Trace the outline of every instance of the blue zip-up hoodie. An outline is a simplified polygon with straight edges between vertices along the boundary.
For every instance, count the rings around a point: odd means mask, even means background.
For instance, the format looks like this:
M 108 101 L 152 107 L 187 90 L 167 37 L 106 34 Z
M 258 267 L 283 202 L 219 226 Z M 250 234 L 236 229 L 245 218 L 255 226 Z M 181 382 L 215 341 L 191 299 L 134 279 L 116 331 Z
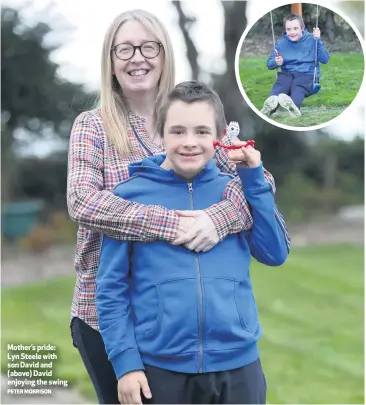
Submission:
M 300 40 L 296 42 L 290 40 L 285 31 L 282 34 L 282 38 L 277 41 L 275 48 L 282 57 L 283 59 L 283 63 L 281 67 L 282 71 L 290 73 L 302 73 L 308 75 L 314 75 L 315 63 L 315 47 L 316 41 L 313 36 L 305 29 Z M 320 62 L 324 64 L 328 63 L 330 56 L 323 42 L 318 38 L 317 53 L 317 80 L 320 79 Z M 276 52 L 273 50 L 267 61 L 267 65 L 268 69 L 275 69 L 277 66 L 275 60 Z
M 145 243 L 120 241 L 104 236 L 102 241 L 97 282 L 96 301 L 100 330 L 108 356 L 118 378 L 131 371 L 144 369 L 144 363 L 175 372 L 191 373 L 213 372 L 238 368 L 251 363 L 259 357 L 257 345 L 261 332 L 249 271 L 251 254 L 259 261 L 268 265 L 275 266 L 283 264 L 288 254 L 288 248 L 281 223 L 276 219 L 274 198 L 269 184 L 265 181 L 263 168 L 264 167 L 238 169 L 245 196 L 251 207 L 254 224 L 252 230 L 228 236 L 208 252 L 199 253 L 161 241 Z M 116 187 L 113 192 L 118 196 L 138 203 L 160 205 L 169 209 L 186 210 L 201 210 L 221 201 L 224 189 L 232 177 L 221 173 L 214 160 L 210 161 L 199 175 L 190 183 L 175 174 L 160 167 L 166 155 L 156 155 L 129 166 L 130 178 Z

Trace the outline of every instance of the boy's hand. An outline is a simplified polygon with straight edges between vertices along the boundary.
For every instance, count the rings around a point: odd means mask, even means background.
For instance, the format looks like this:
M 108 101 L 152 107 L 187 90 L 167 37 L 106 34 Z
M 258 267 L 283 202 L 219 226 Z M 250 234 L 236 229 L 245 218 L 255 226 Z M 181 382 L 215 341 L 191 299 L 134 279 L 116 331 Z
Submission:
M 314 27 L 313 30 L 313 35 L 314 39 L 320 39 L 321 33 L 319 28 L 318 27 Z
M 275 61 L 277 66 L 281 66 L 283 64 L 283 60 L 282 56 L 278 55 L 275 57 Z
M 235 145 L 243 144 L 243 147 L 241 149 L 231 150 L 228 153 L 229 160 L 236 164 L 239 167 L 245 167 L 254 168 L 259 166 L 261 162 L 261 155 L 259 151 L 250 146 L 245 147 L 246 142 L 236 142 Z
M 143 371 L 133 371 L 122 376 L 118 381 L 118 398 L 121 404 L 142 404 L 141 395 L 141 390 L 142 390 L 144 397 L 149 399 L 152 398 L 151 392 L 148 383 L 147 379 Z

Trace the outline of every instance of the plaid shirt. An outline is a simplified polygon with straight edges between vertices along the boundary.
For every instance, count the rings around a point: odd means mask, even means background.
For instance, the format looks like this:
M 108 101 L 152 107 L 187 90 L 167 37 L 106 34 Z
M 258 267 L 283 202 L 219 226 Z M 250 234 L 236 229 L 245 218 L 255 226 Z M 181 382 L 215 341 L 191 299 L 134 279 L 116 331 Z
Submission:
M 98 326 L 95 299 L 96 281 L 99 260 L 101 233 L 120 240 L 142 241 L 146 242 L 160 240 L 171 242 L 175 239 L 178 230 L 179 218 L 177 214 L 161 206 L 147 206 L 121 199 L 110 192 L 114 187 L 128 178 L 128 164 L 142 160 L 148 156 L 163 153 L 164 149 L 153 142 L 146 132 L 144 119 L 130 113 L 128 118 L 129 124 L 128 136 L 134 152 L 122 157 L 114 146 L 108 143 L 99 108 L 79 114 L 75 121 L 71 133 L 69 150 L 67 200 L 70 217 L 79 224 L 74 264 L 77 276 L 72 305 L 71 316 L 79 318 L 98 331 Z M 243 195 L 241 183 L 236 175 L 235 165 L 229 162 L 226 150 L 219 147 L 216 154 L 217 165 L 222 171 L 236 176 L 227 186 L 224 192 L 222 201 L 205 210 L 215 224 L 220 240 L 229 234 L 251 229 L 253 222 L 248 205 Z M 265 178 L 271 185 L 274 194 L 275 187 L 272 175 L 265 170 Z M 227 136 L 222 142 L 230 145 L 230 140 Z M 287 239 L 286 228 L 283 228 Z

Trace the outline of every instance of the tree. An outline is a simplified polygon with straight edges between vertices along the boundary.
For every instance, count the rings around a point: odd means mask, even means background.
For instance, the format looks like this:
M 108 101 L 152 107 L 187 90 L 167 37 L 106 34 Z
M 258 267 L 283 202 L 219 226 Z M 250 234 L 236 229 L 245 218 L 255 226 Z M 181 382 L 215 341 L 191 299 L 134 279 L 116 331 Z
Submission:
M 326 7 L 319 6 L 317 9 L 316 4 L 302 3 L 301 7 L 302 11 L 302 16 L 306 27 L 311 33 L 317 22 L 320 28 L 322 37 L 327 43 L 332 45 L 331 48 L 339 52 L 344 52 L 344 43 L 349 42 L 353 44 L 353 47 L 361 52 L 362 50 L 356 35 L 348 23 L 339 15 Z M 247 38 L 256 38 L 262 42 L 266 37 L 272 41 L 272 34 L 270 14 L 268 12 L 256 22 L 248 34 Z M 279 39 L 283 31 L 283 18 L 291 12 L 291 5 L 285 5 L 275 8 L 272 12 L 273 24 L 275 39 Z M 357 19 L 355 11 L 358 10 L 361 15 L 363 15 L 362 7 L 364 2 L 358 2 L 348 1 L 342 3 L 342 8 L 347 8 L 347 14 L 352 14 L 352 21 L 359 21 L 359 16 Z
M 24 25 L 17 10 L 9 8 L 3 8 L 1 12 L 1 31 L 2 49 L 1 60 L 2 90 L 2 200 L 10 200 L 14 190 L 12 184 L 16 183 L 16 158 L 15 150 L 17 143 L 15 136 L 15 132 L 20 129 L 28 132 L 29 136 L 42 136 L 46 132 L 51 132 L 56 136 L 64 137 L 68 136 L 74 119 L 82 110 L 88 100 L 88 96 L 82 85 L 70 82 L 59 77 L 58 73 L 59 65 L 51 61 L 51 53 L 57 49 L 56 45 L 47 45 L 47 35 L 52 32 L 52 28 L 44 23 L 39 23 L 33 27 L 28 27 Z

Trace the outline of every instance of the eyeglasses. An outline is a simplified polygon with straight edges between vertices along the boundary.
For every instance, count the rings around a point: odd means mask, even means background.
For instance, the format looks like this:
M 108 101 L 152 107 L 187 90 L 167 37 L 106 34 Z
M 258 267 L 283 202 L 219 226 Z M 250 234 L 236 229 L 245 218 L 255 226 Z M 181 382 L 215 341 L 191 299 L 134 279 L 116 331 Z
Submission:
M 129 44 L 124 43 L 118 44 L 111 48 L 111 51 L 113 51 L 118 59 L 125 61 L 131 59 L 135 55 L 136 49 L 140 49 L 139 50 L 142 56 L 148 59 L 153 59 L 159 55 L 162 44 L 154 41 L 149 41 L 144 43 L 139 46 L 136 46 Z

